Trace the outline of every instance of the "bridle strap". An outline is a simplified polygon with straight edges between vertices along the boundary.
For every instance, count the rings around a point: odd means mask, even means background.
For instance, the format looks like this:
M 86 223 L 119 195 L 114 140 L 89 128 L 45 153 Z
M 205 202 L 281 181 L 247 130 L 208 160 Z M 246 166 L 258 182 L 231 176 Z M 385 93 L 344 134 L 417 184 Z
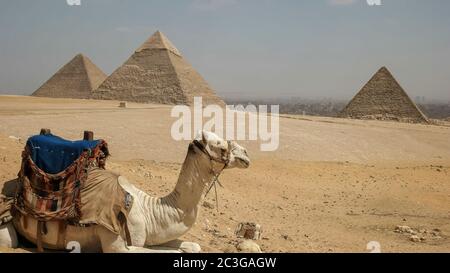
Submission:
M 229 165 L 230 161 L 231 149 L 231 142 L 227 141 L 228 146 L 227 151 L 228 149 L 227 156 L 227 157 L 224 163 L 212 157 L 208 150 L 197 140 L 192 141 L 196 147 L 209 157 L 210 161 L 214 161 L 225 165 L 222 168 L 218 173 L 214 173 L 214 177 L 211 184 L 210 184 L 208 189 L 205 194 L 205 199 L 208 194 L 212 188 L 214 186 L 216 198 L 216 208 L 218 211 L 218 201 L 217 188 L 216 183 L 223 187 L 219 181 L 219 177 L 225 168 Z
M 194 140 L 193 143 L 196 147 L 209 157 L 210 160 L 218 163 L 225 164 L 224 168 L 222 170 L 226 168 L 228 165 L 230 160 L 231 148 L 230 150 L 231 145 L 231 141 L 227 141 L 228 147 L 227 151 L 228 149 L 227 156 L 225 162 L 223 162 L 211 156 L 210 152 L 197 140 Z

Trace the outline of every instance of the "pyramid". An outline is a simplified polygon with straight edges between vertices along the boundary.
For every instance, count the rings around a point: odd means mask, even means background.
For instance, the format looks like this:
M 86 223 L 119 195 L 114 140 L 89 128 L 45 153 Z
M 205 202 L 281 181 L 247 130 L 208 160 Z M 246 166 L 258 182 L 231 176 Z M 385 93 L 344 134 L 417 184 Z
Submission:
M 350 102 L 338 116 L 346 118 L 365 119 L 396 120 L 396 121 L 418 123 L 428 123 L 426 116 L 420 110 L 414 102 L 410 98 L 386 67 L 382 67 L 369 81 L 355 97 Z
M 213 104 L 224 105 L 224 103 L 214 92 L 197 71 L 186 61 L 178 50 L 168 39 L 163 33 L 157 31 L 135 51 L 129 59 L 106 79 L 93 94 L 92 98 L 97 99 L 116 100 L 120 100 L 145 103 L 180 104 L 191 105 L 194 97 L 202 96 L 204 105 Z
M 62 98 L 70 98 L 83 99 L 90 98 L 92 91 L 98 87 L 107 77 L 89 58 L 81 54 L 78 54 L 70 61 L 60 69 L 46 82 L 32 94 L 32 96 Z

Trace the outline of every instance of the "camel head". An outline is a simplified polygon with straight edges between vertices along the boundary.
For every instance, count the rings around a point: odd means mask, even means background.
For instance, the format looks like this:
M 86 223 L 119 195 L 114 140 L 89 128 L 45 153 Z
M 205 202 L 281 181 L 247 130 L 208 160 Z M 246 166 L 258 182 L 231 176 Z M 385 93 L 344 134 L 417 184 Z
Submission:
M 233 141 L 226 141 L 221 138 L 215 134 L 211 132 L 207 131 L 200 131 L 197 136 L 194 142 L 198 147 L 200 151 L 204 153 L 210 157 L 211 161 L 217 165 L 225 166 L 226 169 L 233 168 L 248 168 L 250 164 L 250 160 L 247 153 L 246 149 L 241 146 Z

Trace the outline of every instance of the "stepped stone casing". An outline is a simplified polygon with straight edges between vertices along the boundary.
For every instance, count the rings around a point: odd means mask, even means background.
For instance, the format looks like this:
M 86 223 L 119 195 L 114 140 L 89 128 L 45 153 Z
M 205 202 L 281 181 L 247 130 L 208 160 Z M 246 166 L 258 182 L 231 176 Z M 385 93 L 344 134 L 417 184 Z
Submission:
M 198 72 L 194 70 L 190 64 L 183 58 L 181 54 L 169 40 L 162 33 L 158 31 L 140 47 L 135 51 L 129 59 L 106 79 L 93 94 L 92 99 L 120 100 L 145 103 L 180 104 L 191 105 L 195 96 L 202 96 L 204 105 L 211 104 L 225 105 L 224 103 L 214 92 Z

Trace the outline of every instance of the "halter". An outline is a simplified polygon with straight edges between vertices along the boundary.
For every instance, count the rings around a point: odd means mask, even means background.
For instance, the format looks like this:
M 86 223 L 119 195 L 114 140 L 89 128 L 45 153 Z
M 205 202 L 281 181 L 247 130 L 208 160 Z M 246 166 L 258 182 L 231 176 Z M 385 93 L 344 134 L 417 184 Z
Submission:
M 224 165 L 220 171 L 216 173 L 214 173 L 213 167 L 212 170 L 214 176 L 213 180 L 205 194 L 205 198 L 206 197 L 212 188 L 214 186 L 216 198 L 216 208 L 218 211 L 218 200 L 216 182 L 222 187 L 223 187 L 219 180 L 219 177 L 225 168 L 229 165 L 230 161 L 231 149 L 231 141 L 227 141 L 228 147 L 225 161 L 224 162 L 217 159 L 211 156 L 211 155 L 207 148 L 202 145 L 199 140 L 194 140 L 193 143 L 198 149 L 208 156 L 211 162 L 213 161 Z

